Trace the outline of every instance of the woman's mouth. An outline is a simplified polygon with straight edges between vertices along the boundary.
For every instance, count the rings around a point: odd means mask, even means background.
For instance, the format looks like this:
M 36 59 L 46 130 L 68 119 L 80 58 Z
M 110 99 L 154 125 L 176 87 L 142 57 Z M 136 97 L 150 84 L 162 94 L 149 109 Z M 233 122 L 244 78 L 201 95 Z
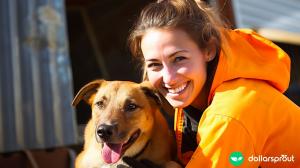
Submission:
M 163 87 L 166 89 L 167 93 L 167 94 L 176 95 L 181 94 L 187 87 L 189 83 L 190 82 L 187 82 L 177 87 L 173 88 L 167 87 Z

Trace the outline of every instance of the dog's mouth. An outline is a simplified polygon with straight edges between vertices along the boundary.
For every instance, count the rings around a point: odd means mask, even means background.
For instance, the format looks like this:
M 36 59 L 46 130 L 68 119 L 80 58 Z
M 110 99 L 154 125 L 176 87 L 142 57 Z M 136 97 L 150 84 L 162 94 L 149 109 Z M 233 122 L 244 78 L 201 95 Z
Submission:
M 117 143 L 119 144 L 114 143 L 110 143 L 104 142 L 103 144 L 102 153 L 102 157 L 104 161 L 108 164 L 114 163 L 118 161 L 129 147 L 136 141 L 139 136 L 141 132 L 139 128 L 138 130 L 134 132 L 127 142 L 123 143 Z

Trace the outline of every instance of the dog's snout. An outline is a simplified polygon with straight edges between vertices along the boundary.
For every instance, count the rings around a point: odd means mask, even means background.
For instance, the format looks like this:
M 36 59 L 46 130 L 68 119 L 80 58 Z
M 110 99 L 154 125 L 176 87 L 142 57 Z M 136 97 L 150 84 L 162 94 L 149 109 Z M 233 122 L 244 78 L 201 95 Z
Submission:
M 97 128 L 97 134 L 99 137 L 100 138 L 104 140 L 108 140 L 113 134 L 114 129 L 114 125 L 110 125 L 102 124 Z

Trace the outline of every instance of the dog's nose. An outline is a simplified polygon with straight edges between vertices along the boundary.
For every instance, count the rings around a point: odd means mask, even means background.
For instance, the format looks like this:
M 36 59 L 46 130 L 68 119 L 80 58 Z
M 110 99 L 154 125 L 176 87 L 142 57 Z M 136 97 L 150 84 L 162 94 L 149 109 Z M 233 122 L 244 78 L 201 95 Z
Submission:
M 113 134 L 113 132 L 114 126 L 112 125 L 101 124 L 97 129 L 97 134 L 100 138 L 104 140 L 108 140 Z

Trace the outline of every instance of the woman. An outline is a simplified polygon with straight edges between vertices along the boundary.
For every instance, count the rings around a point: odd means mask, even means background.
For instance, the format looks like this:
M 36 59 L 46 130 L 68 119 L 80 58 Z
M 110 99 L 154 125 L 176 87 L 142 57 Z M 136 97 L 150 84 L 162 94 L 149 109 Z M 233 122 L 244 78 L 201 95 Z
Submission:
M 230 167 L 234 166 L 251 167 L 300 167 L 300 137 L 298 133 L 300 129 L 300 108 L 282 94 L 288 88 L 290 71 L 290 60 L 287 54 L 273 43 L 261 37 L 250 30 L 231 30 L 224 28 L 212 11 L 202 4 L 197 4 L 192 0 L 164 0 L 149 4 L 144 8 L 129 38 L 130 47 L 133 55 L 144 63 L 145 80 L 149 80 L 153 84 L 175 109 L 175 130 L 178 149 L 177 155 L 181 164 L 187 167 Z

